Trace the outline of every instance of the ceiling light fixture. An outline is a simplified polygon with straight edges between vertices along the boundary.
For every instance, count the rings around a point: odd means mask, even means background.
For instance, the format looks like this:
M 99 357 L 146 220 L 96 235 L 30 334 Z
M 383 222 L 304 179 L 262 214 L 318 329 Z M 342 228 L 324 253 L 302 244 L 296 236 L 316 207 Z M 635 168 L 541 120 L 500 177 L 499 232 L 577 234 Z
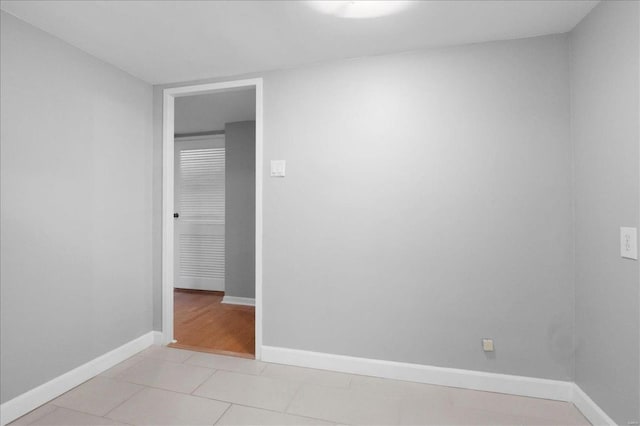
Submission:
M 375 18 L 389 15 L 397 13 L 405 9 L 411 5 L 414 1 L 394 0 L 353 0 L 349 1 L 335 0 L 309 0 L 308 3 L 313 9 L 325 14 L 337 16 L 343 18 L 358 19 Z

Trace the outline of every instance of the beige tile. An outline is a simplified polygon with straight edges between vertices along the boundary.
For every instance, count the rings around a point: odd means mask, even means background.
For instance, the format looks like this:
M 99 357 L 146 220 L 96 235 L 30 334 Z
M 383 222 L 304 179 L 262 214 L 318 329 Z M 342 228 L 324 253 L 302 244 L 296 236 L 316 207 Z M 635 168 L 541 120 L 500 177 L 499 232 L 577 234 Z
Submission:
M 57 409 L 55 405 L 46 404 L 35 409 L 21 417 L 9 424 L 11 426 L 27 425 L 31 424 L 37 420 L 49 414 Z
M 578 408 L 574 406 L 576 405 L 571 404 L 573 408 L 570 412 L 568 424 L 571 425 L 587 426 L 591 425 L 591 424 Z
M 522 424 L 524 426 L 566 426 L 575 425 L 575 423 L 568 423 L 564 421 L 556 419 L 535 418 L 529 417 L 520 417 L 519 424 Z M 586 424 L 589 425 L 589 423 Z
M 497 393 L 478 391 L 474 390 L 451 388 L 451 395 L 453 404 L 460 407 L 477 409 L 486 411 L 510 414 L 530 418 L 549 419 L 561 422 L 567 424 L 574 420 L 575 407 L 571 403 L 544 399 Z
M 348 389 L 334 388 L 323 386 L 304 384 L 299 390 L 287 410 L 288 413 L 348 424 L 397 424 L 399 420 L 399 400 L 361 393 Z
M 271 426 L 331 425 L 331 423 L 316 419 L 292 415 L 250 407 L 236 405 L 232 405 L 216 424 L 216 426 L 248 426 L 252 425 Z
M 387 398 L 395 398 L 400 404 L 400 424 L 409 425 L 415 425 L 419 424 L 430 425 L 467 424 L 468 420 L 463 414 L 460 408 L 453 405 L 447 387 L 425 385 L 389 380 L 386 386 L 382 383 L 372 382 L 357 391 L 364 392 L 371 392 Z M 397 391 L 395 397 L 391 391 Z
M 62 395 L 50 402 L 55 406 L 68 408 L 74 410 L 98 416 L 103 416 L 117 406 L 142 389 L 143 387 L 138 385 L 98 376 Z
M 471 424 L 463 411 L 460 407 L 455 407 L 452 405 L 434 406 L 430 404 L 421 404 L 414 400 L 410 401 L 406 400 L 400 402 L 400 425 L 464 425 Z
M 205 367 L 220 370 L 230 371 L 248 374 L 253 374 L 258 375 L 265 369 L 265 363 L 249 359 L 237 357 L 205 353 L 196 353 L 184 363 L 186 364 Z
M 400 425 L 483 425 L 526 426 L 567 425 L 562 421 L 521 416 L 509 413 L 501 412 L 495 412 L 479 409 L 462 407 L 450 404 L 445 405 L 418 403 L 418 400 L 401 400 Z
M 284 380 L 224 371 L 219 370 L 192 394 L 210 398 L 270 410 L 283 411 L 292 399 L 299 385 L 298 383 Z
M 485 425 L 489 426 L 496 425 L 513 426 L 511 425 L 534 426 L 564 426 L 568 425 L 564 421 L 556 419 L 534 418 L 535 417 L 520 416 L 503 412 L 492 412 L 474 409 L 468 409 L 463 411 L 464 414 L 468 420 L 468 424 L 473 425 Z
M 261 376 L 267 377 L 278 378 L 325 386 L 341 387 L 345 388 L 349 386 L 352 375 L 330 371 L 313 369 L 277 364 L 267 364 Z
M 101 373 L 100 376 L 107 377 L 115 378 L 127 369 L 131 367 L 141 361 L 145 359 L 145 358 L 138 356 L 140 355 L 135 355 L 107 370 Z
M 147 388 L 134 396 L 108 414 L 107 417 L 130 424 L 141 425 L 212 425 L 216 422 L 229 406 L 229 404 L 204 398 L 157 389 Z
M 126 370 L 116 378 L 129 382 L 184 393 L 190 393 L 194 390 L 208 378 L 212 374 L 214 370 L 205 368 L 148 358 Z
M 424 384 L 405 381 L 387 379 L 365 376 L 354 376 L 351 381 L 350 388 L 355 391 L 378 396 L 399 399 L 403 398 L 426 399 L 440 403 L 451 403 L 451 398 L 450 391 L 452 388 L 441 386 Z
M 459 420 L 456 424 L 478 425 L 491 426 L 511 426 L 515 425 L 530 426 L 545 426 L 548 425 L 539 419 L 533 419 L 502 412 L 492 412 L 475 409 L 463 409 L 457 408 L 457 412 Z
M 400 425 L 476 425 L 491 424 L 502 425 L 506 424 L 517 425 L 522 425 L 523 423 L 519 417 L 511 414 L 499 413 L 490 413 L 485 411 L 455 406 L 452 404 L 438 404 L 428 400 L 406 398 L 400 401 Z
M 164 346 L 150 346 L 150 347 L 139 353 L 138 356 L 146 357 L 151 358 L 180 363 L 183 362 L 195 354 L 199 354 L 196 352 L 168 347 Z
M 89 426 L 112 425 L 119 425 L 123 424 L 113 420 L 102 417 L 95 416 L 60 407 L 51 413 L 35 421 L 32 425 L 45 426 Z

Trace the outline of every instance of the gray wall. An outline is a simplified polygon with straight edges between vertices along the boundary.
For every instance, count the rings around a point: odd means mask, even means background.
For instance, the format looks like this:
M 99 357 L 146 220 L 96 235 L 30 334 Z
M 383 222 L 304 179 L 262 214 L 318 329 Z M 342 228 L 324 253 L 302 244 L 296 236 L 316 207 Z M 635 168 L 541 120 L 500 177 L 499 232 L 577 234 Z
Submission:
M 151 245 L 151 114 L 152 90 L 150 86 L 3 12 L 0 27 L 1 154 L 0 291 L 1 332 L 0 349 L 1 402 L 4 402 L 152 330 Z
M 251 120 L 255 120 L 255 90 L 241 89 L 239 90 L 231 90 L 220 93 L 181 97 L 175 98 L 175 133 L 190 133 L 217 130 L 224 130 L 225 123 Z
M 639 2 L 608 2 L 600 3 L 571 34 L 572 132 L 575 160 L 576 310 L 576 383 L 619 424 L 640 420 L 640 317 L 639 262 L 620 258 L 619 239 L 619 226 L 638 227 L 640 215 L 639 132 L 640 121 L 639 98 L 640 85 Z
M 239 297 L 255 298 L 255 120 L 225 124 L 226 170 L 225 195 L 225 295 Z
M 568 40 L 561 35 L 335 62 L 264 74 L 264 344 L 332 353 L 558 379 L 572 378 L 573 316 L 573 254 Z M 162 89 L 169 86 L 154 86 L 154 262 L 155 328 L 160 329 Z M 270 159 L 287 159 L 287 178 L 268 178 Z M 486 357 L 480 348 L 480 337 L 495 338 L 496 357 Z

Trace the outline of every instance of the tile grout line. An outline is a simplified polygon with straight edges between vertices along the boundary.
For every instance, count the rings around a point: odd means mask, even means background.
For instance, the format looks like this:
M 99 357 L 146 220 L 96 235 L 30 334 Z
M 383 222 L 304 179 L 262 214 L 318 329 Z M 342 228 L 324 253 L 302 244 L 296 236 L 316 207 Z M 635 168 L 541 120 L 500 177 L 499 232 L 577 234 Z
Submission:
M 347 383 L 346 389 L 352 390 L 353 389 L 352 385 L 353 381 L 353 377 L 351 374 L 349 377 L 348 385 Z
M 205 398 L 204 396 L 196 395 L 195 396 L 195 392 L 199 389 L 216 374 L 219 370 L 215 369 L 213 369 L 213 372 L 198 385 L 197 385 L 195 389 L 194 388 L 190 394 L 189 392 L 189 395 Z M 213 399 L 211 398 L 207 398 L 208 399 Z
M 281 414 L 290 416 L 303 418 L 311 420 L 316 420 L 332 424 L 336 424 L 331 420 L 321 418 L 308 416 L 309 415 L 291 413 L 287 412 L 279 411 L 267 408 L 257 407 L 245 404 L 239 403 L 229 403 L 236 406 L 253 409 L 265 411 L 276 414 Z M 227 401 L 222 401 L 214 399 L 214 401 L 223 402 L 229 402 Z M 347 426 L 344 422 L 339 424 Z
M 112 409 L 107 412 L 104 416 L 95 416 L 104 418 L 108 420 L 115 421 L 128 425 L 135 426 L 135 425 L 116 419 L 107 416 L 113 411 L 127 402 L 136 395 L 148 389 L 162 391 L 184 396 L 189 396 L 203 400 L 214 401 L 219 403 L 228 404 L 228 406 L 222 414 L 216 421 L 214 425 L 218 423 L 234 403 L 228 401 L 224 401 L 203 396 L 190 394 L 172 390 L 155 387 L 147 385 L 139 385 L 143 388 L 135 392 L 135 393 Z M 80 411 L 71 409 L 73 411 L 79 412 L 85 414 L 92 415 L 94 414 L 86 413 Z M 53 406 L 57 409 L 60 408 L 69 409 L 65 407 Z M 259 407 L 254 407 L 246 406 L 250 408 L 257 408 Z M 50 412 L 46 415 L 52 414 Z M 234 405 L 240 405 L 239 403 Z
M 107 417 L 110 413 L 130 400 L 136 395 L 147 389 L 147 386 L 143 385 L 138 385 L 142 388 L 139 389 L 123 401 L 111 409 L 107 411 L 104 415 L 99 417 L 107 418 L 111 420 L 115 420 L 108 417 Z
M 108 381 L 123 383 L 130 385 L 134 385 L 142 388 L 137 390 L 123 401 L 116 406 L 118 406 L 122 404 L 128 400 L 136 394 L 143 390 L 144 385 L 137 384 L 124 381 L 111 377 L 102 376 L 98 374 L 99 375 L 94 376 L 88 380 L 70 390 L 59 396 L 50 400 L 35 409 L 42 407 L 46 405 L 51 405 L 57 409 L 61 408 L 63 409 L 67 409 L 78 412 L 96 417 L 105 417 L 108 413 L 112 411 L 113 409 L 108 410 L 104 415 L 101 415 L 80 410 L 62 405 L 57 405 L 55 401 L 75 390 L 96 379 L 102 379 Z M 53 412 L 46 414 L 48 415 L 54 413 Z
M 203 399 L 225 403 L 230 403 L 229 401 L 225 401 L 207 397 L 206 396 L 196 395 L 168 389 L 147 385 L 139 385 L 142 386 L 146 389 L 157 390 L 171 393 L 183 396 L 191 396 L 195 398 Z M 62 407 L 60 408 L 64 408 L 66 407 Z
M 188 393 L 166 388 L 144 384 L 122 380 L 122 382 L 123 382 L 140 386 L 146 387 L 146 388 L 158 390 L 170 392 L 182 395 L 201 397 L 198 395 L 192 395 L 192 393 Z M 204 381 L 208 380 L 211 376 L 210 376 Z M 203 384 L 201 384 L 197 386 L 199 387 Z
M 239 374 L 250 377 L 256 378 L 260 377 L 271 380 L 275 380 L 283 382 L 288 382 L 296 386 L 296 390 L 290 401 L 288 402 L 283 411 L 274 410 L 267 408 L 242 404 L 237 403 L 233 401 L 213 398 L 203 395 L 199 395 L 193 394 L 218 371 L 227 371 L 225 370 L 215 370 L 214 373 L 195 389 L 190 395 L 197 397 L 220 402 L 244 406 L 246 407 L 265 410 L 274 412 L 278 413 L 287 414 L 286 410 L 289 406 L 297 394 L 298 390 L 302 387 L 303 382 L 294 382 L 290 380 L 282 379 L 276 379 L 268 377 L 264 377 L 260 375 L 238 373 L 236 372 L 230 372 L 232 373 Z M 321 418 L 316 420 L 322 420 Z
M 272 377 L 264 376 L 262 372 L 256 373 L 251 373 L 243 371 L 224 369 L 226 368 L 219 368 L 206 367 L 201 365 L 189 364 L 185 364 L 187 365 L 200 368 L 214 369 L 216 371 L 226 372 L 231 373 L 240 374 L 253 377 L 259 377 L 270 378 Z
M 87 416 L 89 416 L 97 418 L 103 418 L 111 421 L 115 421 L 115 420 L 102 416 L 98 416 L 94 414 L 87 413 L 79 410 L 66 407 L 64 407 L 56 406 L 56 410 L 53 411 L 29 424 L 30 425 L 43 419 L 54 413 L 56 411 L 61 409 L 70 411 Z M 126 425 L 135 426 L 128 423 L 121 421 L 116 421 Z
M 54 409 L 50 412 L 43 415 L 25 424 L 26 426 L 31 425 L 40 420 L 52 414 L 60 408 L 59 406 L 53 405 L 50 401 L 36 408 L 14 420 L 7 426 L 12 426 L 15 422 L 37 410 L 47 405 L 51 405 Z
M 186 361 L 190 360 L 192 358 L 196 355 L 196 353 L 192 351 L 189 351 L 194 353 L 191 353 L 188 357 L 184 359 L 181 363 L 186 364 Z M 187 364 L 190 365 L 192 364 Z
M 304 384 L 304 382 L 300 382 L 296 388 L 296 389 L 290 401 L 288 402 L 283 411 L 283 413 L 288 414 L 288 410 L 295 399 L 299 392 L 302 388 Z
M 220 421 L 231 408 L 234 404 L 233 403 L 229 403 L 229 404 L 222 414 L 221 414 L 219 418 L 217 419 L 216 420 L 213 425 L 217 425 Z
M 125 372 L 123 372 L 114 378 L 105 377 L 105 378 L 119 381 L 123 382 L 156 389 L 169 391 L 186 395 L 190 395 L 215 374 L 217 370 L 211 368 L 198 366 L 194 366 L 189 364 L 185 364 L 154 358 L 146 357 L 153 361 L 159 361 L 177 365 L 183 365 L 201 369 L 210 370 L 210 374 L 201 382 L 199 383 L 193 391 L 189 392 L 182 392 L 142 383 L 132 381 L 120 376 L 123 376 Z
M 130 366 L 126 368 L 125 369 L 114 376 L 108 376 L 104 375 L 105 372 L 110 370 L 125 362 L 129 361 L 131 359 L 136 358 L 140 354 L 137 354 L 120 363 L 117 364 L 110 369 L 106 371 L 95 376 L 93 377 L 101 377 L 110 378 L 116 380 L 118 380 L 119 376 L 120 376 L 141 362 L 144 361 L 145 357 L 139 356 L 140 359 L 139 359 L 134 363 Z

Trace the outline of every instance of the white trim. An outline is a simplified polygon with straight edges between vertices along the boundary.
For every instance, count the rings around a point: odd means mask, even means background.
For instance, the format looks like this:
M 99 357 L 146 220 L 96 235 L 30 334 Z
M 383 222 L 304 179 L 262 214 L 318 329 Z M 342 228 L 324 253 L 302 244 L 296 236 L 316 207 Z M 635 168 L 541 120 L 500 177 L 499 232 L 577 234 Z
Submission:
M 571 401 L 574 383 L 570 382 L 459 369 L 363 358 L 306 351 L 277 347 L 263 346 L 262 361 L 320 369 L 392 379 L 502 393 L 564 401 Z
M 592 425 L 609 425 L 614 426 L 617 424 L 581 389 L 578 385 L 574 383 L 573 396 L 572 402 L 576 406 Z
M 255 276 L 255 359 L 261 359 L 262 347 L 262 249 L 263 225 L 262 218 L 263 210 L 262 206 L 263 176 L 263 82 L 262 78 L 251 79 L 169 88 L 163 90 L 163 209 L 162 232 L 162 329 L 163 343 L 167 344 L 173 341 L 173 266 L 174 248 L 173 243 L 174 165 L 174 118 L 175 98 L 185 96 L 218 92 L 243 87 L 249 88 L 254 87 L 256 91 L 256 177 Z
M 593 425 L 608 425 L 615 426 L 616 424 L 577 384 L 571 382 L 477 371 L 371 359 L 268 346 L 263 346 L 262 360 L 268 362 L 334 371 L 392 379 L 494 392 L 562 401 L 572 402 Z
M 263 235 L 263 127 L 263 83 L 261 78 L 256 80 L 255 86 L 256 94 L 256 197 L 255 212 L 256 216 L 255 233 L 255 297 L 256 301 L 255 314 L 255 359 L 260 360 L 262 357 L 263 333 L 262 305 L 263 255 L 262 247 Z
M 162 332 L 158 331 L 153 331 L 153 345 L 160 346 L 158 345 L 162 345 L 163 341 L 163 336 Z
M 174 194 L 174 114 L 175 99 L 166 89 L 163 94 L 163 206 L 162 229 L 163 234 L 162 243 L 162 321 L 163 343 L 168 345 L 173 339 L 173 265 L 174 235 L 173 216 Z
M 6 402 L 0 405 L 0 425 L 5 425 L 53 399 L 130 357 L 152 345 L 157 332 L 149 332 L 72 370 L 57 377 Z
M 229 296 L 225 295 L 223 298 L 221 303 L 228 304 L 242 305 L 251 306 L 255 306 L 255 299 L 253 298 L 241 297 Z

